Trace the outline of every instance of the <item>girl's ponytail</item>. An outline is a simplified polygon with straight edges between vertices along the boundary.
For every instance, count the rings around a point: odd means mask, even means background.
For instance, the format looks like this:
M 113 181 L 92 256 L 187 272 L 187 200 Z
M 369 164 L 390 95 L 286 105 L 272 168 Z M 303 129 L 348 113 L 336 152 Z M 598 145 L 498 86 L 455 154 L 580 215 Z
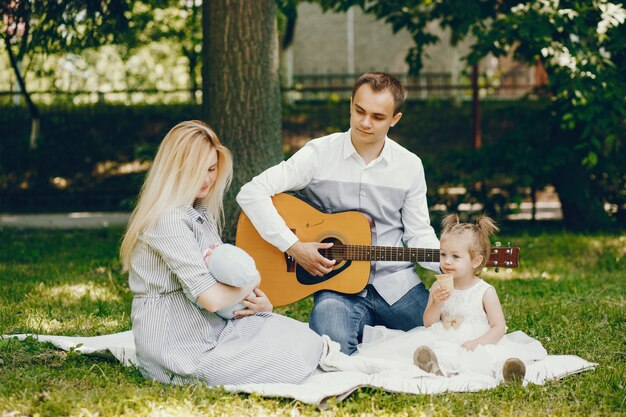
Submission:
M 442 234 L 449 232 L 454 226 L 460 223 L 460 220 L 458 214 L 454 213 L 456 214 L 450 214 L 444 217 L 441 224 L 442 228 Z
M 475 272 L 478 276 L 489 260 L 490 250 L 490 236 L 499 230 L 495 223 L 491 218 L 481 214 L 476 220 L 475 223 L 476 242 L 480 253 L 483 256 L 483 260 L 479 266 L 475 270 Z
M 488 237 L 490 236 L 499 230 L 495 223 L 491 218 L 484 215 L 480 215 L 476 220 L 476 225 L 478 229 L 478 233 L 482 236 Z

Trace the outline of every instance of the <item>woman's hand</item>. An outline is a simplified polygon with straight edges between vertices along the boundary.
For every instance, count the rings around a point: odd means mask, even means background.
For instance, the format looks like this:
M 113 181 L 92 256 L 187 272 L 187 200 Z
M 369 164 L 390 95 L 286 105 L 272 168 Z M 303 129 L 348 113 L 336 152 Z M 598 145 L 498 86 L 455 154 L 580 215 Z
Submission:
M 442 303 L 449 298 L 451 293 L 447 288 L 443 287 L 439 287 L 434 290 L 431 290 L 432 298 L 434 303 L 438 305 Z
M 270 301 L 267 297 L 264 292 L 257 287 L 253 289 L 254 294 L 249 294 L 240 302 L 247 308 L 243 310 L 239 310 L 234 312 L 234 318 L 237 319 L 247 316 L 253 315 L 259 312 L 270 312 L 273 310 L 273 306 Z

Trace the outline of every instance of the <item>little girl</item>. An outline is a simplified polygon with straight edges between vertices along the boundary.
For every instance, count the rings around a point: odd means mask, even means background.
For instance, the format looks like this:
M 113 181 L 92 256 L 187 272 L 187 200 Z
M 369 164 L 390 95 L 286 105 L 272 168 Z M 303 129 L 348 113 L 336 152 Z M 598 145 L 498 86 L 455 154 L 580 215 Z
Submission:
M 505 336 L 506 326 L 503 312 L 495 288 L 478 277 L 487 262 L 490 250 L 489 236 L 498 230 L 491 218 L 481 216 L 475 224 L 460 223 L 457 215 L 448 215 L 442 223 L 442 233 L 440 241 L 440 267 L 443 272 L 454 276 L 454 290 L 450 291 L 435 282 L 431 288 L 429 299 L 423 318 L 425 327 L 419 327 L 399 336 L 385 330 L 369 328 L 360 349 L 361 354 L 368 356 L 391 355 L 407 360 L 411 356 L 415 365 L 427 372 L 442 376 L 449 376 L 468 372 L 484 374 L 507 381 L 524 379 L 526 364 L 543 358 L 548 354 L 538 341 L 518 332 Z

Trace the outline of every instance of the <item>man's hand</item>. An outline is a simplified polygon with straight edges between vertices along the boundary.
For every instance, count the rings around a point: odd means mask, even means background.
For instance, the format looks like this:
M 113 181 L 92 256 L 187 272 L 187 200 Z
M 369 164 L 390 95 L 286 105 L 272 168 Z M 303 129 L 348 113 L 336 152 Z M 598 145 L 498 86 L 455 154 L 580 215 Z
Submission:
M 285 252 L 296 260 L 295 261 L 313 276 L 322 276 L 331 272 L 336 260 L 330 260 L 322 256 L 318 251 L 320 249 L 326 249 L 332 247 L 333 243 L 303 242 L 297 241 Z

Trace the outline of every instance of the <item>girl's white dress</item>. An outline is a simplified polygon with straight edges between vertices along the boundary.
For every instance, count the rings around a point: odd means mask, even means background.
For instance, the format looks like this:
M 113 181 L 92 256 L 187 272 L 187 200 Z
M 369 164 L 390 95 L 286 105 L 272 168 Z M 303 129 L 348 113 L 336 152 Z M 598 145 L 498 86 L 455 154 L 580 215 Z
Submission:
M 442 370 L 449 375 L 472 372 L 489 375 L 501 379 L 502 364 L 509 358 L 517 358 L 523 361 L 526 365 L 546 357 L 547 353 L 540 342 L 519 331 L 506 335 L 496 344 L 480 345 L 473 351 L 469 351 L 462 347 L 462 343 L 475 339 L 486 333 L 490 327 L 483 305 L 483 297 L 487 288 L 494 288 L 481 279 L 476 284 L 465 290 L 453 290 L 450 298 L 442 304 L 442 320 L 429 327 L 418 327 L 407 332 L 388 329 L 381 326 L 364 328 L 363 342 L 359 347 L 359 356 L 393 359 L 413 364 L 413 353 L 419 346 L 426 345 L 435 352 Z

